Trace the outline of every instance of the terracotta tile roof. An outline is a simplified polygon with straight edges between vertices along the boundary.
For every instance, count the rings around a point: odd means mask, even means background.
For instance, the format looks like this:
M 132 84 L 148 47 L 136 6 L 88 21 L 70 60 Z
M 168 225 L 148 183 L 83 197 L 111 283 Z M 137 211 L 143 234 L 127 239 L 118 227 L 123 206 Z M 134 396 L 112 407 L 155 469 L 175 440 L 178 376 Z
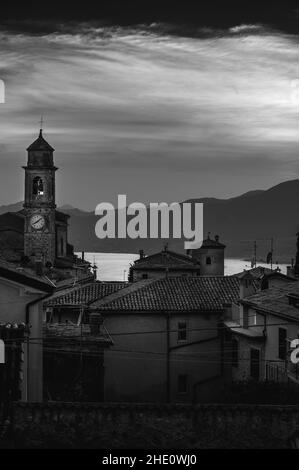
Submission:
M 284 317 L 286 316 L 295 320 L 299 321 L 299 308 L 291 305 L 289 299 L 293 297 L 299 298 L 299 281 L 295 282 L 291 282 L 284 285 L 263 290 L 253 295 L 247 297 L 240 302 L 249 305 L 253 308 L 271 314 Z
M 74 306 L 87 305 L 96 300 L 100 299 L 128 286 L 128 282 L 106 282 L 94 281 L 87 284 L 81 285 L 74 287 L 70 287 L 62 291 L 61 290 L 57 292 L 47 301 L 46 306 Z
M 265 275 L 267 276 L 273 274 L 278 274 L 280 273 L 276 270 L 272 270 L 269 268 L 260 266 L 256 266 L 255 268 L 248 269 L 236 274 L 236 276 L 240 277 L 240 278 L 249 273 L 256 279 L 258 279 L 264 276 Z M 284 276 L 283 273 L 282 276 Z
M 158 253 L 153 254 L 140 259 L 136 260 L 132 268 L 136 270 L 151 269 L 156 269 L 169 267 L 174 269 L 200 269 L 197 261 L 186 255 L 179 253 L 174 252 L 167 249 L 162 251 Z
M 184 312 L 199 311 L 217 311 L 222 310 L 224 303 L 230 303 L 239 299 L 239 281 L 237 277 L 231 276 L 207 277 L 176 277 L 144 281 L 133 283 L 134 290 L 125 289 L 114 295 L 93 303 L 90 307 L 95 307 L 100 310 L 120 312 L 167 311 L 180 311 Z

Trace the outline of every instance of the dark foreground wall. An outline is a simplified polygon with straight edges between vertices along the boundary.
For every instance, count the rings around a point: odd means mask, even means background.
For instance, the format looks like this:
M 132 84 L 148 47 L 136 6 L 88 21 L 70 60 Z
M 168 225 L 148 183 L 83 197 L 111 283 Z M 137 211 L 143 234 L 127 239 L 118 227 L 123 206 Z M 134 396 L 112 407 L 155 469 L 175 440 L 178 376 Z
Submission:
M 253 405 L 192 405 L 178 404 L 174 405 L 140 404 L 105 404 L 48 402 L 43 404 L 15 403 L 12 420 L 11 439 L 15 447 L 52 448 L 209 448 L 284 448 L 289 446 L 289 438 L 299 426 L 299 406 Z

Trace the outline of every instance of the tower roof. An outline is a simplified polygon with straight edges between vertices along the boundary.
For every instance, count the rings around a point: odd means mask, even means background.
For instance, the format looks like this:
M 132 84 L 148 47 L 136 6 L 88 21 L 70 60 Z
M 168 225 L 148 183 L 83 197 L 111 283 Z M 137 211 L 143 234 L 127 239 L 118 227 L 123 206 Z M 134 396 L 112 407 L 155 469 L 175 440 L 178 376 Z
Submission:
M 210 233 L 209 231 L 207 238 L 204 240 L 203 240 L 201 248 L 225 248 L 227 247 L 223 244 L 219 242 L 219 235 L 216 235 L 214 240 L 210 238 Z
M 42 150 L 49 150 L 53 152 L 55 150 L 44 138 L 42 134 L 42 129 L 40 129 L 39 137 L 27 148 L 27 151 Z

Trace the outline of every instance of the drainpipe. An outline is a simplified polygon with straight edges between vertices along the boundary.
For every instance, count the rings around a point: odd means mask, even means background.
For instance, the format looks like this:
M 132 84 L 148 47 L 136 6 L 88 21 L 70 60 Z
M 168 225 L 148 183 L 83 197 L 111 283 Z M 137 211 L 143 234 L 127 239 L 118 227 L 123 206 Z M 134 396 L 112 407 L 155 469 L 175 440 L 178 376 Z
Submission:
M 30 307 L 34 305 L 39 302 L 41 302 L 52 296 L 53 292 L 49 293 L 42 297 L 34 300 L 26 304 L 25 322 L 26 324 L 27 330 L 29 333 L 30 326 Z M 28 332 L 27 335 L 27 342 L 26 346 L 27 352 L 27 366 L 26 371 L 27 369 L 26 394 L 26 398 L 28 402 L 29 392 L 29 350 L 30 352 L 29 345 L 29 334 Z
M 166 354 L 166 402 L 170 404 L 170 315 L 168 312 L 166 315 L 166 345 L 167 349 Z

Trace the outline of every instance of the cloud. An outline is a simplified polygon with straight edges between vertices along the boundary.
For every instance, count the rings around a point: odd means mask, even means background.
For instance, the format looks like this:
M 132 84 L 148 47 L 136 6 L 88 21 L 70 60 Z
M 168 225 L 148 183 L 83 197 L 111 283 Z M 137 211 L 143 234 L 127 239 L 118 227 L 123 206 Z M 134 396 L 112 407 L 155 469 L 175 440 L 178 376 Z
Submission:
M 170 25 L 156 24 L 140 27 L 112 27 L 87 24 L 56 25 L 46 31 L 10 31 L 4 28 L 0 33 L 0 76 L 6 83 L 7 103 L 0 108 L 1 143 L 7 150 L 6 156 L 0 155 L 12 179 L 15 167 L 25 160 L 24 150 L 36 136 L 40 114 L 46 118 L 45 134 L 56 149 L 57 165 L 63 167 L 64 181 L 77 180 L 91 167 L 93 185 L 81 191 L 79 201 L 77 187 L 66 183 L 59 192 L 61 201 L 91 208 L 98 202 L 98 186 L 107 201 L 121 188 L 133 197 L 147 203 L 154 195 L 172 200 L 204 195 L 227 196 L 234 192 L 272 185 L 288 176 L 296 178 L 298 169 L 294 162 L 298 147 L 299 87 L 299 54 L 297 37 L 270 30 L 260 25 L 241 25 L 222 32 L 200 28 L 193 36 L 174 34 Z M 15 200 L 15 192 L 4 183 L 0 195 L 3 203 Z M 243 167 L 254 176 L 247 179 Z M 155 175 L 161 186 L 155 189 Z

